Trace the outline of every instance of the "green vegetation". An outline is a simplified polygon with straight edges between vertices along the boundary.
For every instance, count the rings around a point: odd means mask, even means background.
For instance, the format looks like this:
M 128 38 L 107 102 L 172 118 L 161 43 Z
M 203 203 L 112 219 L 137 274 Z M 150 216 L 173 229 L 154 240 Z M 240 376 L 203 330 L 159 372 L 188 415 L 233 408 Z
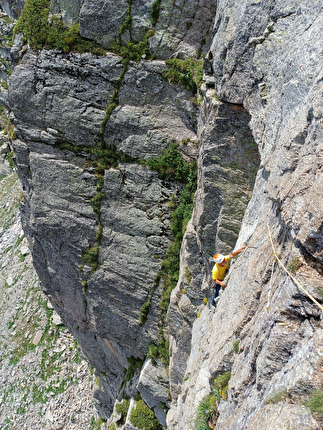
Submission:
M 129 382 L 133 379 L 136 373 L 140 373 L 142 367 L 144 362 L 144 360 L 137 358 L 133 356 L 131 356 L 127 359 L 129 366 L 127 369 L 124 369 L 124 373 L 122 381 L 119 389 L 119 393 L 121 393 L 123 389 L 126 385 Z
M 200 87 L 202 83 L 203 77 L 203 68 L 204 60 L 199 60 L 191 58 L 185 60 L 177 59 L 170 59 L 165 62 L 169 66 L 163 73 L 163 77 L 173 84 L 181 84 L 187 89 L 191 91 L 195 94 Z
M 286 391 L 281 391 L 279 392 L 278 392 L 265 402 L 267 403 L 265 404 L 277 404 L 277 403 L 285 401 L 291 397 L 289 393 Z
M 17 138 L 15 130 L 15 127 L 13 123 L 11 123 L 10 119 L 7 119 L 7 121 L 3 131 L 5 135 L 8 135 L 9 139 L 14 140 Z
M 160 424 L 153 411 L 150 409 L 148 407 L 144 401 L 140 399 L 140 400 L 136 402 L 136 408 L 131 411 L 130 417 L 130 421 L 133 425 L 139 429 L 144 430 L 162 430 L 162 426 Z
M 239 352 L 240 343 L 240 339 L 236 339 L 233 343 L 233 349 L 235 354 L 238 354 Z
M 217 402 L 227 399 L 228 385 L 232 372 L 228 371 L 224 373 L 219 375 L 214 380 L 214 385 L 211 393 L 204 397 L 198 406 L 195 420 L 194 425 L 194 430 L 207 430 L 215 427 L 218 416 Z
M 118 425 L 122 425 L 126 423 L 125 422 L 129 407 L 130 403 L 129 400 L 124 399 L 123 398 L 122 403 L 116 404 L 116 405 L 115 409 L 118 414 L 121 414 L 121 418 L 122 419 L 118 420 Z
M 157 171 L 159 176 L 164 179 L 178 181 L 182 183 L 187 183 L 188 177 L 192 173 L 191 171 L 194 163 L 187 163 L 183 158 L 179 150 L 178 149 L 179 145 L 175 142 L 171 142 L 168 147 L 168 148 L 164 150 L 158 158 L 151 159 L 146 162 L 150 169 Z
M 155 26 L 157 23 L 159 18 L 160 10 L 161 0 L 155 0 L 152 5 L 151 10 L 151 22 L 152 26 Z
M 169 359 L 169 343 L 164 334 L 163 328 L 167 311 L 169 305 L 171 292 L 176 285 L 179 277 L 179 257 L 181 244 L 188 221 L 190 220 L 193 208 L 193 200 L 197 185 L 197 165 L 196 161 L 186 162 L 178 149 L 179 145 L 173 141 L 161 154 L 158 158 L 148 160 L 146 163 L 151 169 L 157 171 L 160 177 L 166 180 L 175 180 L 184 185 L 180 193 L 176 208 L 173 212 L 170 228 L 173 239 L 165 253 L 161 268 L 156 277 L 155 284 L 155 289 L 162 281 L 162 293 L 160 303 L 160 307 L 162 311 L 159 334 L 159 345 L 158 354 L 155 358 L 161 358 L 162 362 L 167 366 Z M 147 312 L 147 307 L 144 311 Z
M 216 419 L 218 415 L 217 410 L 216 399 L 214 394 L 209 394 L 203 398 L 198 407 L 194 424 L 194 430 L 209 430 L 210 428 L 209 424 L 213 423 Z
M 214 379 L 214 383 L 213 392 L 219 402 L 220 399 L 226 400 L 227 399 L 228 391 L 228 384 L 231 377 L 231 373 L 232 372 L 228 371 L 224 373 L 219 375 Z
M 318 415 L 319 418 L 323 418 L 323 391 L 320 389 L 316 389 L 312 394 L 310 398 L 307 402 L 304 403 L 310 410 L 312 414 L 317 415 Z
M 113 52 L 118 55 L 122 56 L 124 60 L 124 64 L 127 65 L 131 61 L 139 62 L 143 56 L 147 59 L 149 59 L 150 55 L 148 39 L 154 35 L 154 30 L 148 30 L 142 40 L 138 42 L 130 41 L 125 45 L 121 45 L 120 41 L 114 43 L 108 48 Z
M 141 306 L 140 311 L 140 319 L 139 321 L 141 326 L 142 326 L 146 323 L 148 316 L 152 300 L 152 294 L 151 294 L 147 302 L 146 302 Z
M 156 364 L 156 357 L 158 357 L 158 346 L 154 344 L 150 344 L 152 345 L 149 345 L 147 353 L 147 357 L 150 358 L 153 364 Z
M 99 246 L 94 246 L 90 248 L 86 254 L 85 252 L 82 256 L 82 259 L 83 263 L 90 265 L 91 269 L 91 273 L 92 273 L 97 269 L 98 265 Z
M 299 260 L 299 257 L 295 257 L 297 258 L 293 258 L 293 259 L 290 264 L 289 263 L 288 270 L 293 274 L 295 274 L 298 269 L 302 266 L 302 264 Z
M 158 272 L 157 274 L 154 281 L 153 287 L 150 291 L 147 301 L 141 306 L 140 311 L 140 325 L 144 325 L 147 320 L 152 301 L 152 299 L 157 288 L 160 282 L 160 275 Z
M 98 55 L 103 55 L 107 52 L 101 46 L 94 42 L 81 37 L 79 33 L 79 24 L 74 24 L 69 28 L 65 26 L 60 18 L 53 16 L 49 21 L 49 12 L 50 0 L 26 0 L 24 8 L 20 16 L 14 29 L 14 33 L 22 33 L 25 39 L 34 50 L 47 49 L 57 49 L 64 52 L 68 52 L 72 51 L 81 53 L 88 52 Z
M 190 284 L 192 280 L 192 276 L 189 270 L 188 266 L 185 266 L 185 277 L 188 283 L 189 284 Z
M 97 420 L 96 420 L 94 416 L 92 416 L 90 421 L 90 425 L 89 430 L 100 430 L 102 425 L 104 422 L 100 416 Z

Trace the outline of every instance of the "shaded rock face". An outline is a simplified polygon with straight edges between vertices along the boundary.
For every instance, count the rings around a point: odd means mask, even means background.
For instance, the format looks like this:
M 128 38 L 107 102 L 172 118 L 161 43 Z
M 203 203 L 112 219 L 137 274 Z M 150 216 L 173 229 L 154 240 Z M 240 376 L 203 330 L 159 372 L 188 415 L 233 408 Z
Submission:
M 86 149 L 96 147 L 105 113 L 120 77 L 121 59 L 111 53 L 102 58 L 76 54 L 63 55 L 53 52 L 43 51 L 37 55 L 29 51 L 15 69 L 11 79 L 9 101 L 15 120 L 18 139 L 13 141 L 19 174 L 24 190 L 24 203 L 21 207 L 25 231 L 29 238 L 35 266 L 41 279 L 43 288 L 101 376 L 103 391 L 96 397 L 107 409 L 101 409 L 102 416 L 107 416 L 120 387 L 128 361 L 133 356 L 142 360 L 150 343 L 157 342 L 159 314 L 159 288 L 151 301 L 151 309 L 146 324 L 142 327 L 139 322 L 141 306 L 146 302 L 171 238 L 169 228 L 172 198 L 180 190 L 180 184 L 159 179 L 157 174 L 144 165 L 132 162 L 119 164 L 117 168 L 106 169 L 103 179 L 102 199 L 98 214 L 93 208 L 93 200 L 98 194 L 97 187 L 98 177 Z M 120 86 L 119 104 L 108 121 L 103 140 L 128 156 L 144 159 L 157 156 L 171 141 L 196 139 L 196 107 L 192 104 L 190 92 L 170 85 L 161 76 L 165 66 L 162 62 L 143 62 L 127 71 Z M 98 228 L 102 230 L 98 258 L 98 269 L 94 272 L 83 257 L 98 244 Z M 192 157 L 196 151 L 190 142 L 186 147 Z
M 161 1 L 156 21 L 151 21 L 152 2 L 69 1 L 52 1 L 51 11 L 70 23 L 79 21 L 81 34 L 106 46 L 120 39 L 124 42 L 140 40 L 149 28 L 154 27 L 155 33 L 149 40 L 150 50 L 159 60 L 130 63 L 125 71 L 122 58 L 111 53 L 99 58 L 88 54 L 61 54 L 55 51 L 28 52 L 16 67 L 10 80 L 8 99 L 18 139 L 13 141 L 19 176 L 24 188 L 23 222 L 42 287 L 100 375 L 102 387 L 96 394 L 102 417 L 109 417 L 116 397 L 131 396 L 138 390 L 164 425 L 166 416 L 161 404 L 170 408 L 166 420 L 169 429 L 191 429 L 199 402 L 212 390 L 214 378 L 226 371 L 232 371 L 227 400 L 219 402 L 218 430 L 263 428 L 262 415 L 278 429 L 282 411 L 286 412 L 284 424 L 301 428 L 305 421 L 319 425 L 308 409 L 299 406 L 322 382 L 319 374 L 322 339 L 320 308 L 301 291 L 282 267 L 272 261 L 273 250 L 268 235 L 268 223 L 276 251 L 285 267 L 294 267 L 298 279 L 321 304 L 322 277 L 322 206 L 317 197 L 322 194 L 322 72 L 319 60 L 322 7 L 318 1 L 260 1 L 177 2 Z M 149 344 L 158 342 L 161 284 L 156 286 L 146 324 L 140 324 L 140 307 L 146 303 L 170 241 L 171 200 L 181 187 L 179 183 L 163 180 L 143 162 L 157 156 L 173 141 L 189 141 L 180 147 L 185 159 L 198 159 L 199 173 L 193 216 L 187 227 L 181 249 L 179 281 L 173 292 L 166 320 L 170 343 L 169 394 L 167 399 L 167 376 L 158 362 L 157 368 L 148 360 L 139 374 Z M 192 57 L 209 48 L 198 108 L 189 92 L 180 85 L 170 84 L 162 77 L 167 57 Z M 209 281 L 214 252 L 227 253 L 245 243 L 250 245 L 231 267 L 227 284 L 217 308 L 211 307 L 212 289 Z M 99 173 L 90 150 L 102 150 L 102 145 L 124 156 Z M 293 404 L 266 404 L 273 396 L 284 390 Z M 117 93 L 117 103 L 108 115 L 106 108 L 114 102 Z M 94 254 L 97 260 L 95 270 L 88 259 Z
M 251 195 L 254 179 L 259 163 L 259 154 L 248 124 L 250 119 L 248 113 L 240 106 L 220 102 L 216 99 L 214 90 L 205 91 L 205 103 L 200 125 L 199 178 L 199 184 L 195 199 L 195 208 L 192 220 L 187 229 L 182 248 L 180 281 L 173 293 L 170 307 L 168 313 L 168 320 L 171 336 L 171 349 L 170 382 L 172 397 L 175 401 L 180 391 L 186 368 L 186 364 L 191 350 L 191 334 L 192 326 L 199 312 L 199 306 L 203 300 L 212 301 L 211 272 L 213 265 L 211 257 L 216 251 L 228 254 L 234 249 L 244 212 Z
M 276 250 L 284 266 L 291 269 L 293 260 L 299 263 L 296 278 L 318 302 L 322 303 L 319 287 L 322 282 L 321 262 L 322 257 L 321 232 L 322 206 L 312 191 L 322 194 L 322 120 L 321 85 L 320 44 L 317 39 L 322 23 L 322 6 L 317 2 L 278 2 L 262 4 L 254 2 L 241 2 L 233 5 L 219 1 L 215 24 L 215 34 L 209 56 L 214 72 L 216 89 L 219 97 L 233 103 L 243 103 L 251 115 L 251 127 L 261 155 L 261 162 L 252 197 L 243 221 L 237 246 L 249 242 L 250 246 L 231 269 L 228 285 L 216 309 L 202 308 L 200 317 L 193 324 L 189 360 L 176 367 L 187 368 L 177 402 L 168 414 L 169 428 L 189 428 L 194 419 L 197 406 L 204 396 L 211 392 L 214 377 L 231 369 L 232 375 L 229 384 L 229 398 L 219 404 L 218 429 L 259 429 L 264 427 L 264 416 L 271 428 L 321 426 L 301 408 L 285 404 L 265 405 L 274 395 L 285 390 L 290 398 L 302 403 L 306 397 L 306 384 L 310 385 L 310 391 L 322 387 L 322 378 L 316 378 L 320 368 L 322 337 L 320 308 L 311 301 L 277 262 L 272 266 L 273 251 L 269 238 L 268 223 Z M 279 415 L 284 410 L 284 419 Z M 239 348 L 234 350 L 235 341 Z

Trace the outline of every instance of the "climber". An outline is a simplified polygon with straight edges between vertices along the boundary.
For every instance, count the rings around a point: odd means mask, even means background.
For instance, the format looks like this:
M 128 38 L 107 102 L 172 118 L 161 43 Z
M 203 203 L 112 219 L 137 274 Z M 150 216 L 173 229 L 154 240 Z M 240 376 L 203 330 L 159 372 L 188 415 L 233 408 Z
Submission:
M 241 253 L 246 247 L 242 246 L 238 251 L 234 251 L 230 254 L 225 256 L 221 254 L 215 254 L 214 257 L 215 264 L 212 270 L 212 280 L 215 284 L 215 289 L 214 296 L 212 301 L 212 305 L 216 306 L 216 302 L 219 300 L 218 298 L 221 286 L 223 289 L 226 287 L 226 283 L 223 281 L 225 277 L 227 271 L 229 267 L 229 260 Z

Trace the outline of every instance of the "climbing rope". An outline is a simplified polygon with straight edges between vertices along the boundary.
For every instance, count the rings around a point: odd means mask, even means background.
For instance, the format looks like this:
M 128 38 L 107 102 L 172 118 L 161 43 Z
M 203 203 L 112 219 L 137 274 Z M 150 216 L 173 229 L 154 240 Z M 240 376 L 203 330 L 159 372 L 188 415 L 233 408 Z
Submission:
M 269 235 L 269 237 L 273 251 L 273 255 L 275 259 L 283 269 L 290 277 L 294 282 L 310 299 L 322 310 L 323 310 L 323 306 L 302 286 L 288 270 L 281 261 L 278 256 L 274 247 L 270 228 L 268 224 L 267 226 Z
M 254 240 L 250 241 L 252 242 L 248 244 L 244 250 L 243 253 L 249 248 L 250 248 L 252 244 L 256 242 L 261 235 L 265 232 L 266 228 L 267 227 L 265 227 Z
M 277 260 L 276 256 L 274 256 L 272 263 L 271 275 L 270 282 L 268 290 L 267 301 L 266 311 L 269 312 L 270 308 L 270 299 L 272 286 L 273 280 L 274 267 Z

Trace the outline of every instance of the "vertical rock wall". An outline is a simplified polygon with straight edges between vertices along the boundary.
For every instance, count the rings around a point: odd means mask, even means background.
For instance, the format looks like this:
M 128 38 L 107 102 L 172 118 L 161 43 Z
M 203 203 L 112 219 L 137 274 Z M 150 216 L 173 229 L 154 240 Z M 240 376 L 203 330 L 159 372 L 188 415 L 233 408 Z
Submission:
M 97 370 L 102 382 L 101 391 L 97 393 L 103 418 L 111 413 L 115 398 L 134 394 L 141 361 L 146 357 L 148 344 L 157 342 L 160 320 L 160 284 L 154 292 L 147 321 L 142 327 L 139 308 L 146 303 L 170 240 L 171 201 L 181 186 L 176 182 L 162 179 L 142 162 L 157 156 L 173 141 L 182 142 L 180 149 L 187 160 L 198 158 L 199 172 L 194 212 L 182 245 L 179 282 L 172 294 L 167 319 L 167 330 L 170 334 L 169 399 L 165 391 L 165 372 L 147 360 L 140 377 L 138 387 L 145 400 L 165 426 L 164 399 L 171 408 L 167 417 L 168 429 L 189 429 L 193 426 L 198 404 L 211 390 L 214 377 L 231 369 L 228 399 L 219 403 L 218 429 L 256 429 L 263 425 L 262 415 L 270 422 L 279 422 L 278 408 L 265 402 L 283 389 L 297 406 L 306 396 L 301 384 L 311 384 L 312 390 L 321 385 L 318 375 L 321 336 L 319 308 L 302 293 L 287 274 L 276 265 L 272 270 L 272 251 L 265 226 L 269 223 L 275 245 L 285 266 L 296 261 L 302 265 L 296 275 L 320 302 L 322 227 L 322 205 L 317 201 L 322 185 L 322 83 L 320 40 L 322 9 L 320 3 L 301 0 L 214 2 L 194 1 L 162 2 L 76 2 L 52 1 L 50 13 L 60 15 L 66 23 L 79 22 L 81 35 L 95 40 L 106 48 L 115 42 L 131 45 L 147 36 L 147 29 L 155 29 L 148 39 L 150 51 L 158 60 L 125 63 L 119 55 L 108 53 L 102 56 L 42 50 L 36 53 L 29 49 L 15 69 L 10 80 L 8 98 L 17 137 L 13 142 L 19 174 L 24 189 L 23 222 L 43 288 Z M 206 52 L 204 82 L 197 101 L 182 85 L 168 83 L 163 77 L 166 58 L 198 56 Z M 232 267 L 228 284 L 217 309 L 211 307 L 210 272 L 214 251 L 230 252 L 238 237 L 238 245 L 247 242 L 251 245 Z M 298 427 L 305 421 L 316 424 L 308 409 L 284 403 L 286 424 Z M 95 157 L 103 147 L 112 151 L 111 167 L 106 165 L 103 175 Z M 233 345 L 237 340 L 240 346 L 235 353 Z M 128 419 L 126 428 L 133 428 Z
M 250 125 L 261 155 L 261 162 L 252 197 L 243 221 L 237 246 L 247 243 L 251 244 L 230 271 L 230 280 L 216 310 L 201 306 L 200 316 L 193 324 L 190 356 L 185 365 L 179 360 L 176 367 L 186 368 L 179 396 L 168 415 L 169 428 L 193 428 L 198 406 L 203 398 L 212 391 L 214 378 L 226 371 L 231 371 L 228 399 L 220 402 L 216 429 L 225 429 L 302 428 L 320 428 L 319 417 L 303 406 L 316 389 L 322 389 L 321 367 L 322 343 L 321 309 L 295 283 L 278 262 L 273 265 L 273 251 L 269 238 L 267 224 L 270 229 L 277 254 L 285 267 L 296 272 L 297 279 L 320 304 L 322 279 L 322 204 L 318 196 L 322 194 L 322 53 L 319 40 L 322 35 L 322 7 L 319 2 L 230 2 L 223 1 L 218 3 L 213 43 L 208 57 L 212 63 L 218 97 L 232 103 L 243 103 L 251 116 Z

